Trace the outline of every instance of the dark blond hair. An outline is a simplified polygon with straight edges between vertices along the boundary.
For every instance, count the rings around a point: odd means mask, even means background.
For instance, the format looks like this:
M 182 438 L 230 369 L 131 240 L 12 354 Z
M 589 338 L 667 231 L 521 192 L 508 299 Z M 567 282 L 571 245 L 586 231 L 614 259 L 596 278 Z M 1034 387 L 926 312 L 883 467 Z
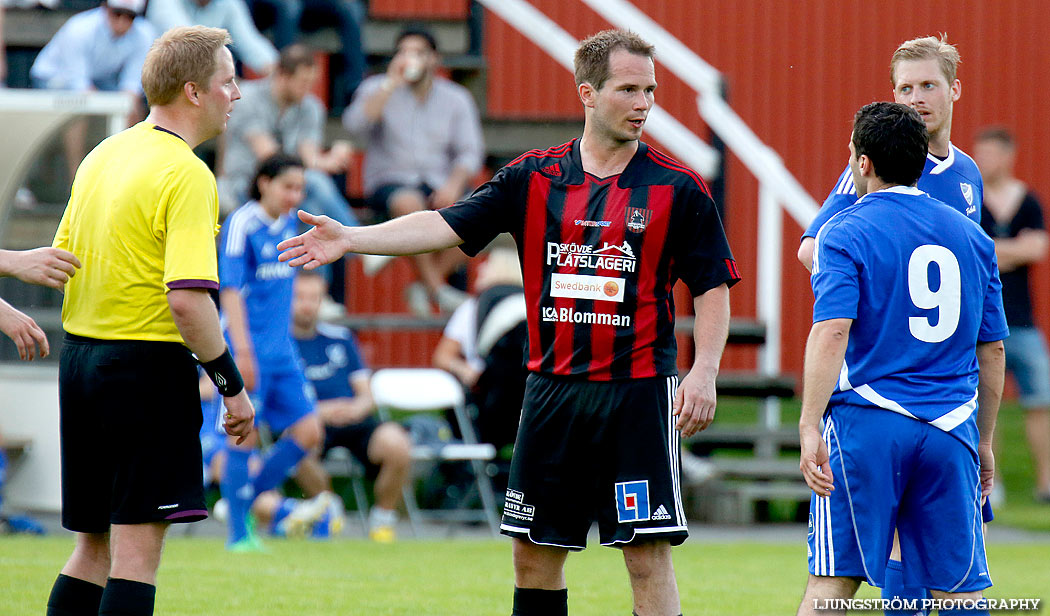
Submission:
M 939 66 L 949 85 L 955 81 L 958 65 L 961 61 L 960 56 L 955 46 L 947 42 L 947 34 L 943 32 L 939 38 L 929 36 L 910 40 L 901 44 L 894 53 L 891 59 L 891 83 L 895 88 L 896 84 L 895 70 L 898 63 L 904 61 L 934 59 L 938 61 Z
M 188 82 L 196 83 L 206 92 L 210 80 L 217 68 L 216 51 L 232 42 L 228 32 L 224 29 L 201 26 L 173 27 L 155 40 L 147 54 L 142 71 L 143 90 L 150 106 L 166 105 L 173 102 Z
M 619 49 L 652 59 L 654 55 L 654 47 L 635 33 L 624 30 L 612 29 L 599 32 L 582 41 L 574 56 L 574 74 L 576 84 L 588 83 L 599 91 L 610 76 L 609 59 L 613 52 Z

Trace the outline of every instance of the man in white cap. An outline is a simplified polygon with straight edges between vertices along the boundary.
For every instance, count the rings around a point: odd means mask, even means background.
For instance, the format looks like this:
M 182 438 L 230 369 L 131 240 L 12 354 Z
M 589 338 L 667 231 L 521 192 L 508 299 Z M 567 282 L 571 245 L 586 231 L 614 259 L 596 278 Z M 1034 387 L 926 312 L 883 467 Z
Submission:
M 128 118 L 129 126 L 144 117 L 144 107 L 142 103 L 141 71 L 146 54 L 157 34 L 153 27 L 143 16 L 146 0 L 107 0 L 99 7 L 76 14 L 63 25 L 38 55 L 30 71 L 33 86 L 37 88 L 79 91 L 95 90 L 127 92 L 134 97 L 135 104 Z M 72 125 L 66 135 L 65 144 L 71 179 L 85 152 L 86 123 L 79 122 Z

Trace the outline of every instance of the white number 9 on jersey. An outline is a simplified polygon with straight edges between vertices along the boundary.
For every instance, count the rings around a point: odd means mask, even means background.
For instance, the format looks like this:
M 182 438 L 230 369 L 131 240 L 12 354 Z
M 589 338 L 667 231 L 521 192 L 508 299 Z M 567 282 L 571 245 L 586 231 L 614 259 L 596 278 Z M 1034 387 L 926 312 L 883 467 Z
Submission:
M 932 324 L 930 316 L 909 317 L 909 331 L 918 340 L 931 343 L 943 342 L 956 331 L 959 322 L 961 303 L 961 279 L 959 263 L 955 255 L 947 248 L 937 245 L 923 245 L 915 249 L 911 255 L 908 265 L 908 286 L 911 299 L 915 306 L 921 309 L 938 309 L 936 325 Z M 936 292 L 930 288 L 929 272 L 931 263 L 936 264 L 939 271 L 940 284 Z

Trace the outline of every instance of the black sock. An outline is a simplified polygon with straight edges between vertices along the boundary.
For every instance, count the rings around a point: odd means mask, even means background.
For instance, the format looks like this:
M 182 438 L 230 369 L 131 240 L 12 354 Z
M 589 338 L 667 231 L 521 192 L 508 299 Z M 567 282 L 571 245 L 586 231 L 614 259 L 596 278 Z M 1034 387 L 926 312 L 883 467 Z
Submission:
M 109 578 L 103 595 L 101 604 L 97 616 L 152 616 L 154 612 L 154 604 L 156 589 L 154 585 L 125 579 Z
M 568 612 L 567 603 L 567 589 L 555 590 L 549 590 L 515 587 L 514 592 L 512 616 L 567 616 Z
M 59 574 L 52 588 L 48 601 L 46 616 L 97 616 L 103 593 L 103 587 L 87 581 L 62 574 Z

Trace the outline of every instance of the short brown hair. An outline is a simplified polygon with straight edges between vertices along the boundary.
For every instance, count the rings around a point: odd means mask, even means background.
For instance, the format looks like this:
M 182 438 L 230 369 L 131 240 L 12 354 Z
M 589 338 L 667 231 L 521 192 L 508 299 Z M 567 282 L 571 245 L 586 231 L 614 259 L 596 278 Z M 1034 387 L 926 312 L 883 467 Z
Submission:
M 279 56 L 277 64 L 277 70 L 284 75 L 293 75 L 302 67 L 314 67 L 316 62 L 314 51 L 305 45 L 296 43 L 288 46 L 282 49 Z
M 975 141 L 980 142 L 995 141 L 1005 148 L 1012 150 L 1015 146 L 1015 141 L 1011 132 L 1003 126 L 990 126 L 982 129 L 978 132 Z
M 620 49 L 653 59 L 655 51 L 653 46 L 633 32 L 617 29 L 609 29 L 597 33 L 582 41 L 574 56 L 574 74 L 576 84 L 588 83 L 596 89 L 600 90 L 610 75 L 609 59 L 613 52 Z
M 894 53 L 891 59 L 891 84 L 896 87 L 895 68 L 899 62 L 904 61 L 934 59 L 938 61 L 941 70 L 949 85 L 955 82 L 958 64 L 961 62 L 959 53 L 955 46 L 947 42 L 947 34 L 943 32 L 939 38 L 930 36 L 913 39 L 902 43 Z
M 142 71 L 142 86 L 150 106 L 166 105 L 173 102 L 188 82 L 196 83 L 206 90 L 210 80 L 217 68 L 216 51 L 232 42 L 228 32 L 224 29 L 201 26 L 184 26 L 170 29 L 154 41 L 145 59 Z

